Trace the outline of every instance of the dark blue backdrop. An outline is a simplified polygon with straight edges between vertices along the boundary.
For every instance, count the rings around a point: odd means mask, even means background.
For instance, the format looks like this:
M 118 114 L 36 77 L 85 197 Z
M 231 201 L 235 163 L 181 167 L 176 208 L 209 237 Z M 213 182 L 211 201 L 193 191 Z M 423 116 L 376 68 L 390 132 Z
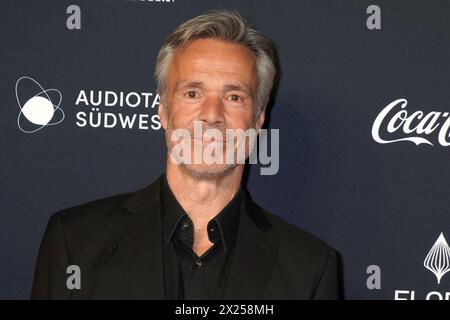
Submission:
M 56 1 L 4 1 L 0 2 L 1 62 L 0 81 L 1 94 L 0 249 L 0 299 L 28 298 L 37 251 L 48 217 L 57 210 L 101 197 L 137 189 L 153 181 L 164 170 L 165 150 L 163 131 L 151 129 L 151 118 L 157 110 L 142 103 L 136 107 L 100 104 L 97 111 L 77 100 L 82 91 L 125 93 L 155 93 L 153 74 L 156 55 L 164 37 L 183 21 L 212 8 L 237 9 L 278 44 L 282 75 L 267 128 L 280 128 L 280 169 L 277 175 L 263 176 L 252 167 L 247 186 L 255 200 L 268 210 L 318 236 L 336 248 L 342 254 L 346 299 L 436 298 L 450 291 L 450 274 L 444 275 L 438 285 L 436 273 L 424 267 L 424 260 L 441 233 L 450 240 L 450 173 L 448 166 L 450 147 L 438 143 L 439 129 L 445 137 L 445 112 L 450 112 L 450 1 L 364 1 L 176 0 L 171 2 L 147 1 Z M 45 89 L 57 88 L 63 97 L 59 107 L 66 116 L 61 123 L 43 127 L 33 133 L 25 133 L 18 126 L 19 107 L 15 91 L 16 82 L 23 76 L 31 77 Z M 388 133 L 387 123 L 401 107 L 396 107 L 384 121 L 379 134 L 386 140 L 411 137 L 424 137 L 434 144 L 417 145 L 409 141 L 382 144 L 375 141 L 371 133 L 375 119 L 387 104 L 401 98 L 406 99 L 408 116 L 416 112 L 441 112 L 437 129 L 430 133 L 403 132 L 403 127 Z M 87 115 L 92 111 L 94 115 L 107 112 L 117 115 L 145 115 L 148 129 L 132 129 L 78 126 L 81 111 Z M 39 89 L 33 81 L 25 79 L 18 82 L 18 99 L 26 101 Z M 372 14 L 365 11 L 374 3 L 381 9 L 381 29 L 370 30 L 365 23 Z M 372 265 L 380 267 L 380 289 L 367 287 L 367 268 Z M 66 9 L 75 3 L 81 11 L 81 29 L 69 29 L 74 11 Z M 29 125 L 23 115 L 19 119 L 21 126 Z M 446 271 L 445 262 L 434 267 Z

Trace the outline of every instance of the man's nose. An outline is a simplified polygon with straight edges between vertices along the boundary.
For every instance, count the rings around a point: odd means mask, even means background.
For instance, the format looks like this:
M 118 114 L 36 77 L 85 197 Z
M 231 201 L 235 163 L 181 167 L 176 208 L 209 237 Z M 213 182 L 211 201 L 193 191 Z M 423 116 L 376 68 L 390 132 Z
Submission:
M 199 116 L 199 120 L 206 124 L 213 125 L 222 125 L 224 122 L 224 106 L 223 102 L 221 98 L 217 96 L 211 96 L 204 100 L 202 104 Z

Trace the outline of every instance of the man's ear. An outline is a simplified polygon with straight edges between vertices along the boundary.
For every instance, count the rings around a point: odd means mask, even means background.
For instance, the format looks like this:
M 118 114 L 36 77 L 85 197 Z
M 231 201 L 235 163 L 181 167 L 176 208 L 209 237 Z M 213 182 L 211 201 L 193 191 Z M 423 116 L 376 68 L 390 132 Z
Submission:
M 255 128 L 258 134 L 263 125 L 265 120 L 265 115 L 267 104 L 262 108 L 262 109 L 257 119 L 256 118 L 256 123 Z
M 167 117 L 168 119 L 167 112 L 167 106 L 165 103 L 165 99 L 163 99 L 161 95 L 158 93 L 160 97 L 160 99 L 158 107 L 158 116 L 159 114 L 161 124 L 164 129 L 167 129 Z

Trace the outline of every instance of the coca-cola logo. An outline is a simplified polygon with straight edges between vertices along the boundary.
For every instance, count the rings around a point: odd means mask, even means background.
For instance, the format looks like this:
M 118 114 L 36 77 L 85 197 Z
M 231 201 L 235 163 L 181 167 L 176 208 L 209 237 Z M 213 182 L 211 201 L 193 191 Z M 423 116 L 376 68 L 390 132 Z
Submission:
M 407 100 L 402 98 L 394 101 L 387 105 L 377 116 L 373 124 L 371 133 L 374 140 L 380 144 L 384 144 L 405 141 L 413 142 L 417 145 L 426 144 L 433 146 L 432 140 L 436 140 L 437 134 L 437 142 L 442 146 L 450 146 L 450 141 L 446 139 L 449 137 L 450 123 L 449 112 L 432 111 L 426 114 L 422 111 L 416 111 L 410 114 L 406 109 L 407 104 Z

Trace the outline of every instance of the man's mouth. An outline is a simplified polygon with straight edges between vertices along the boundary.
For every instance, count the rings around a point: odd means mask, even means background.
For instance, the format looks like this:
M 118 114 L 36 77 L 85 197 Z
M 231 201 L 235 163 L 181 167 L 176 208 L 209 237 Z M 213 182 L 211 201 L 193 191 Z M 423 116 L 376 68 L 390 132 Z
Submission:
M 224 140 L 213 137 L 208 137 L 210 138 L 205 137 L 201 138 L 191 138 L 198 141 L 202 141 L 204 144 L 215 143 L 221 143 L 225 142 Z

